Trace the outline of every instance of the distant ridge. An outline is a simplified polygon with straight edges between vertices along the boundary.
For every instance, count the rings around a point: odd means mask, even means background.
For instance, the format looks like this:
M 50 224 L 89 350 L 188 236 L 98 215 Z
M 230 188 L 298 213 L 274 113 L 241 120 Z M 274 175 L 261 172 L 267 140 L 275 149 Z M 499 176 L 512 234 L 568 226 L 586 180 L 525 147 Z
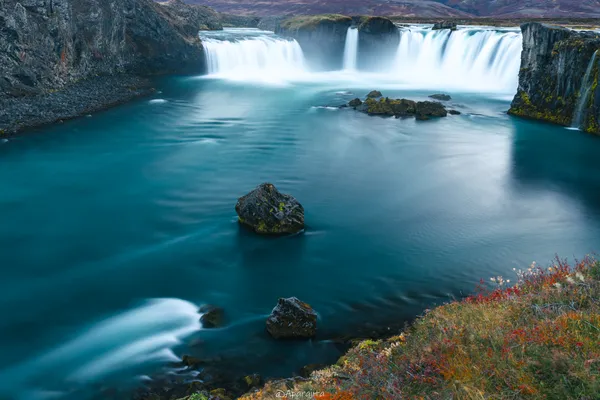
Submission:
M 518 18 L 600 18 L 600 0 L 184 0 L 189 3 L 206 5 L 212 7 L 217 11 L 240 15 L 255 15 L 260 16 L 337 13 L 351 15 L 394 15 L 411 17 L 479 17 Z

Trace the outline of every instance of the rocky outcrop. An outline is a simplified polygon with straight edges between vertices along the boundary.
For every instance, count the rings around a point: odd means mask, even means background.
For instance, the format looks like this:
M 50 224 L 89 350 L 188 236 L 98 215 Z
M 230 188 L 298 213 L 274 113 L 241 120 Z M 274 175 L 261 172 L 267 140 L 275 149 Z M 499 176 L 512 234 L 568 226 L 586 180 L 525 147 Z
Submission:
M 163 5 L 150 0 L 0 0 L 0 111 L 0 130 L 11 132 L 33 125 L 55 121 L 64 117 L 42 109 L 39 118 L 34 115 L 27 121 L 17 119 L 14 115 L 21 115 L 43 103 L 49 95 L 64 91 L 87 91 L 87 82 L 93 82 L 99 77 L 144 76 L 167 73 L 202 73 L 204 56 L 197 33 L 202 21 L 209 23 L 211 17 L 201 9 L 173 1 Z M 77 107 L 69 117 L 107 106 L 90 97 L 81 107 Z M 131 91 L 123 89 L 123 97 L 118 93 L 118 83 L 115 88 L 115 98 L 110 104 L 131 96 Z
M 456 22 L 448 21 L 440 21 L 442 22 L 438 22 L 433 25 L 432 30 L 451 30 L 453 31 L 457 29 L 457 25 Z
M 542 120 L 566 126 L 573 125 L 579 104 L 581 104 L 580 128 L 586 132 L 600 133 L 600 90 L 598 83 L 600 71 L 599 58 L 593 56 L 600 49 L 600 35 L 592 32 L 577 32 L 564 28 L 535 23 L 527 23 L 521 26 L 523 37 L 523 47 L 518 89 L 508 114 L 534 119 Z M 596 62 L 591 62 L 594 57 Z
M 363 102 L 358 98 L 351 101 L 348 105 L 358 111 L 366 113 L 375 116 L 392 116 L 397 118 L 414 117 L 419 120 L 427 120 L 432 118 L 445 117 L 448 115 L 448 111 L 440 102 L 424 101 L 418 102 L 406 99 L 391 99 L 387 97 L 383 97 L 380 91 L 372 91 L 367 96 L 366 100 Z M 460 114 L 459 112 L 452 110 L 451 114 L 455 115 Z
M 305 57 L 313 69 L 339 69 L 342 67 L 345 42 L 348 28 L 352 25 L 352 18 L 347 16 L 330 14 L 328 15 L 304 16 L 295 17 L 283 20 L 279 25 L 276 30 L 278 34 L 296 39 L 302 47 Z
M 285 339 L 308 338 L 315 336 L 317 328 L 317 315 L 310 305 L 301 301 L 294 297 L 289 298 L 280 298 L 277 305 L 273 310 L 266 323 L 266 329 L 271 336 L 276 339 Z
M 225 313 L 223 308 L 211 305 L 204 305 L 199 309 L 199 313 L 201 313 L 200 321 L 203 327 L 208 329 L 213 328 L 217 328 L 223 326 Z
M 180 0 L 170 0 L 162 4 L 166 14 L 170 17 L 175 26 L 179 26 L 182 31 L 189 37 L 194 37 L 201 30 L 223 30 L 220 14 L 209 7 L 198 5 L 190 5 Z
M 368 68 L 376 69 L 381 65 L 387 65 L 392 62 L 396 55 L 400 39 L 400 34 L 399 30 L 392 21 L 387 18 L 362 16 L 363 17 L 352 17 L 355 23 L 359 32 L 359 56 L 358 63 L 360 68 L 362 66 Z
M 444 94 L 434 94 L 429 96 L 429 98 L 430 98 L 441 101 L 449 101 L 452 99 L 450 95 Z
M 235 209 L 238 215 L 238 219 L 239 223 L 252 229 L 257 233 L 267 235 L 278 235 L 298 233 L 304 229 L 304 208 L 295 198 L 287 194 L 282 194 L 271 183 L 263 183 L 254 190 L 246 195 L 238 199 Z

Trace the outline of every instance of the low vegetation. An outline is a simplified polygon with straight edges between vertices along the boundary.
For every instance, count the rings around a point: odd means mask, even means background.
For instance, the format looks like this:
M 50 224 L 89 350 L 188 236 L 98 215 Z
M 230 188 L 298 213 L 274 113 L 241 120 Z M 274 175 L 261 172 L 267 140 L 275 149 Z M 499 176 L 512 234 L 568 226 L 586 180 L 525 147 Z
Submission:
M 482 282 L 476 295 L 443 305 L 427 312 L 402 334 L 382 341 L 364 341 L 353 348 L 332 367 L 312 373 L 310 379 L 293 379 L 271 382 L 260 390 L 246 395 L 244 399 L 292 398 L 295 393 L 313 393 L 311 397 L 318 400 L 375 399 L 564 399 L 597 400 L 600 392 L 600 262 L 588 257 L 572 266 L 558 258 L 550 268 L 540 268 L 534 264 L 524 271 L 517 271 L 516 285 L 501 277 L 492 278 L 490 282 Z
M 285 20 L 281 23 L 281 28 L 288 30 L 292 30 L 305 29 L 305 30 L 316 29 L 320 24 L 337 23 L 345 22 L 351 24 L 352 20 L 350 17 L 342 15 L 336 14 L 323 14 L 321 15 L 315 15 L 299 16 L 295 17 Z

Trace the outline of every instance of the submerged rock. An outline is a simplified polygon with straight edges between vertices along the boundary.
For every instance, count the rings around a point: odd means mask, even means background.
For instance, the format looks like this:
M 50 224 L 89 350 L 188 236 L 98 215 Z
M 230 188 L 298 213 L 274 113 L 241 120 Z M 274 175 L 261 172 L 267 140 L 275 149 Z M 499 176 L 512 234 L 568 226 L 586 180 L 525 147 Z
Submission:
M 254 190 L 243 197 L 239 198 L 235 208 L 238 215 L 238 219 L 239 223 L 253 229 L 257 234 L 272 235 L 276 235 L 291 234 L 299 232 L 304 229 L 304 208 L 295 198 L 290 195 L 280 193 L 273 184 L 267 183 L 263 183 Z
M 437 102 L 425 101 L 423 102 L 416 102 L 416 118 L 419 120 L 427 120 L 433 117 L 447 117 L 447 111 L 442 104 Z
M 310 305 L 301 301 L 294 297 L 289 298 L 280 298 L 277 305 L 272 311 L 266 322 L 266 328 L 268 332 L 274 339 L 280 339 L 309 338 L 315 336 L 317 328 L 317 315 Z
M 352 100 L 347 104 L 351 107 L 353 107 L 355 108 L 359 106 L 363 103 L 359 98 L 356 98 Z
M 442 22 L 438 22 L 433 25 L 432 30 L 442 30 L 446 29 L 453 30 L 451 31 L 457 30 L 457 25 L 455 22 L 449 21 L 440 21 Z
M 442 101 L 448 101 L 452 99 L 450 95 L 444 94 L 434 94 L 429 96 L 429 98 L 431 98 Z
M 224 320 L 224 308 L 218 307 L 211 305 L 205 305 L 200 308 L 199 312 L 203 314 L 200 318 L 200 322 L 201 322 L 204 328 L 217 328 L 223 326 Z
M 377 90 L 373 90 L 367 94 L 367 98 L 378 98 L 382 97 L 382 93 L 381 92 Z
M 457 110 L 451 109 L 452 110 L 448 110 L 448 113 L 452 115 L 461 115 L 461 112 Z

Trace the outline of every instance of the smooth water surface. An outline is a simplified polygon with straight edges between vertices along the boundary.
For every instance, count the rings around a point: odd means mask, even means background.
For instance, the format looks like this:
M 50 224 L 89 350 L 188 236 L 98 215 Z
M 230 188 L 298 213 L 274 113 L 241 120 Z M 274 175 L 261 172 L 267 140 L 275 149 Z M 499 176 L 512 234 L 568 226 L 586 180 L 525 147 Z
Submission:
M 139 382 L 170 366 L 184 354 L 220 359 L 241 373 L 259 372 L 266 376 L 286 376 L 309 363 L 334 361 L 340 352 L 329 339 L 355 331 L 409 320 L 425 308 L 471 291 L 479 279 L 497 275 L 511 277 L 512 269 L 550 261 L 555 255 L 580 257 L 597 249 L 600 238 L 600 140 L 579 132 L 506 116 L 511 95 L 501 92 L 480 93 L 453 91 L 451 105 L 464 114 L 427 122 L 372 117 L 337 106 L 377 88 L 389 96 L 424 100 L 432 91 L 362 73 L 335 72 L 264 84 L 256 81 L 210 77 L 170 78 L 159 83 L 161 94 L 98 114 L 26 134 L 0 145 L 0 365 L 0 399 L 80 398 L 108 386 Z M 298 198 L 306 210 L 307 232 L 290 238 L 260 238 L 239 228 L 234 209 L 237 198 L 266 180 Z M 320 314 L 318 338 L 308 342 L 273 342 L 264 331 L 264 320 L 279 297 L 296 296 L 310 303 Z M 204 302 L 225 307 L 228 325 L 218 330 L 201 329 L 197 309 Z

